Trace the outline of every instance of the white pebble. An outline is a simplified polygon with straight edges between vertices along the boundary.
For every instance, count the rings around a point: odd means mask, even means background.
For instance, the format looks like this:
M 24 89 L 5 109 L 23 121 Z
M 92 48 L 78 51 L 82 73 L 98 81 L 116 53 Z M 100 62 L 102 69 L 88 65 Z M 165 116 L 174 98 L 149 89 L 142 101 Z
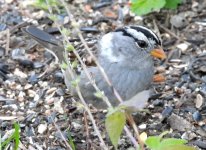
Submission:
M 189 45 L 185 43 L 180 43 L 182 44 L 177 45 L 177 49 L 178 48 L 183 52 L 184 52 L 188 49 Z
M 38 133 L 43 134 L 47 129 L 47 124 L 40 124 L 38 127 Z
M 138 126 L 140 130 L 141 129 L 146 129 L 147 125 L 146 124 L 142 124 Z

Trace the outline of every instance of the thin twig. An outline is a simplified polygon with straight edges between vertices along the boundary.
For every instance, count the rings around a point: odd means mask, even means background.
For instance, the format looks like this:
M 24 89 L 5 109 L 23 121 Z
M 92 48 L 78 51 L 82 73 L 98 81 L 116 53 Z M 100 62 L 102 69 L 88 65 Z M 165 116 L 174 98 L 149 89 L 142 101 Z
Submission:
M 161 28 L 174 37 L 178 40 L 181 41 L 180 37 L 179 37 L 168 29 L 160 24 L 158 24 Z
M 84 39 L 81 33 L 78 29 L 79 28 L 75 28 L 76 32 L 77 32 L 80 39 L 83 44 L 88 52 L 89 52 L 90 55 L 94 60 L 97 65 L 98 62 L 98 68 L 100 69 L 100 73 L 101 72 L 104 72 L 105 76 L 106 79 L 109 83 L 109 80 L 105 72 L 103 71 L 105 70 L 101 67 L 96 58 L 91 51 Z M 82 66 L 83 69 L 91 84 L 92 84 L 96 91 L 100 91 L 100 90 L 93 79 L 92 78 L 90 74 L 87 69 L 87 67 L 84 62 L 83 62 L 81 58 L 76 50 L 73 51 L 78 60 Z M 69 10 L 67 6 L 66 8 L 67 4 L 63 1 L 65 0 L 61 0 L 61 1 L 64 5 L 64 6 L 66 9 L 69 17 L 74 24 L 77 24 L 76 20 L 70 15 L 70 11 Z M 112 107 L 112 106 L 108 99 L 104 94 L 102 98 L 105 103 L 106 103 L 108 107 Z M 70 43 L 67 37 L 63 34 L 64 38 L 65 40 L 66 38 L 66 42 L 70 44 Z M 110 84 L 111 86 L 111 83 Z
M 89 131 L 88 124 L 87 115 L 85 111 L 84 114 L 84 122 L 85 126 L 86 136 L 87 140 L 86 138 L 87 148 L 87 150 L 89 150 L 89 146 L 90 142 Z
M 100 71 L 103 77 L 107 83 L 113 90 L 114 94 L 119 102 L 123 102 L 122 98 L 121 97 L 114 87 L 113 88 L 112 84 L 109 79 L 103 68 L 101 66 L 92 52 L 88 46 L 86 42 L 78 28 L 75 27 L 76 32 L 77 32 L 80 39 L 87 51 L 93 59 Z M 77 24 L 76 20 L 74 18 L 71 14 L 68 7 L 67 6 L 67 5 L 64 0 L 60 0 L 63 4 L 66 9 L 68 15 L 72 23 Z M 75 54 L 80 62 L 83 67 L 83 68 L 86 74 L 89 79 L 91 82 L 91 84 L 95 87 L 94 81 L 92 80 L 90 80 L 91 78 L 91 77 L 87 70 L 84 69 L 85 68 L 86 68 L 85 64 L 83 63 L 81 63 L 81 58 L 78 58 L 78 54 L 79 53 Z M 137 128 L 136 124 L 132 123 L 132 122 L 130 123 L 134 125 L 131 127 L 133 127 L 137 137 L 139 136 L 139 134 L 136 129 L 137 129 Z M 133 140 L 135 138 L 132 138 L 131 140 L 133 143 L 135 147 L 137 144 L 137 142 Z M 131 134 L 129 130 L 125 130 L 125 131 L 127 134 L 127 135 L 131 135 Z M 106 102 L 109 107 L 111 106 L 110 102 L 107 102 L 106 100 Z M 129 121 L 130 121 L 129 117 L 128 120 Z M 73 52 L 75 53 L 75 51 Z M 130 137 L 132 136 L 128 136 Z
M 130 121 L 131 125 L 135 131 L 135 132 L 137 136 L 137 138 L 139 142 L 141 149 L 142 150 L 144 150 L 144 144 L 140 137 L 140 135 L 138 131 L 138 129 L 132 116 L 130 116 L 132 115 L 127 113 L 127 115 L 126 113 L 127 117 Z
M 92 121 L 93 126 L 95 131 L 96 132 L 98 137 L 99 137 L 101 144 L 101 146 L 105 149 L 109 149 L 105 146 L 107 145 L 105 144 L 99 130 L 97 126 L 90 110 L 88 106 L 87 107 L 87 103 L 84 100 L 83 96 L 82 95 L 79 87 L 77 83 L 76 90 L 78 95 L 85 108 L 86 112 L 87 111 L 91 121 Z M 88 76 L 91 83 L 94 87 L 96 87 L 97 90 L 99 88 L 93 83 L 95 83 L 92 79 L 89 73 L 86 68 L 87 67 L 83 65 L 85 65 L 81 59 L 81 58 L 76 51 L 75 49 L 74 51 L 73 51 L 77 58 L 83 66 L 84 71 L 88 74 L 85 74 Z M 69 66 L 69 63 L 67 59 L 68 68 L 67 68 L 73 80 L 75 80 L 75 76 L 71 68 L 71 66 Z M 67 37 L 63 34 L 62 34 L 64 38 L 65 41 L 66 39 L 66 42 L 70 44 L 70 43 Z M 56 24 L 58 29 L 61 31 L 60 26 L 57 24 Z M 108 99 L 107 100 L 109 103 Z
M 56 128 L 60 134 L 67 147 L 71 150 L 72 150 L 72 148 L 67 141 L 61 131 L 57 125 L 54 121 L 52 117 L 50 117 Z
M 190 44 L 190 43 L 181 38 L 171 31 L 165 27 L 160 24 L 158 24 L 161 28 L 174 37 L 180 42 L 180 41 L 184 41 L 184 43 L 189 44 Z
M 100 145 L 104 150 L 108 150 L 108 149 L 100 133 L 100 131 L 97 126 L 91 112 L 89 108 L 84 100 L 83 96 L 82 95 L 79 87 L 77 83 L 76 90 L 78 95 L 80 99 L 83 104 L 86 111 L 87 111 L 93 125 L 95 131 L 101 143 Z M 75 76 L 72 70 L 72 68 L 69 63 L 66 64 L 68 64 L 68 68 L 67 68 L 70 74 L 72 79 L 75 79 Z M 48 2 L 47 0 L 47 2 L 50 14 L 53 14 L 51 7 Z M 64 40 L 68 43 L 70 44 L 69 40 L 68 39 L 65 35 L 66 34 L 61 34 L 64 36 Z M 55 24 L 56 24 L 58 29 L 59 29 L 60 32 L 61 30 L 61 29 L 58 23 L 55 20 Z M 74 53 L 77 53 L 77 56 L 79 56 L 79 57 L 76 57 L 80 60 L 82 59 L 80 57 L 77 52 L 74 49 Z M 68 62 L 68 58 L 67 61 Z
M 127 126 L 124 126 L 124 131 L 125 131 L 127 135 L 130 139 L 132 142 L 134 146 L 134 147 L 138 148 L 139 146 L 136 140 L 133 136 L 129 129 L 128 130 Z

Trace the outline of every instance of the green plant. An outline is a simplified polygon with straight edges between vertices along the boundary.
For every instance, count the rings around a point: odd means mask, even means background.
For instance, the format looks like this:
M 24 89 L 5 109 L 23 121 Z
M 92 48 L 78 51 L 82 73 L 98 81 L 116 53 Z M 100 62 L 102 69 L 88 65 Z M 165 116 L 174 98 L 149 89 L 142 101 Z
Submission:
M 72 149 L 72 150 L 76 150 L 75 143 L 74 145 L 74 140 L 72 138 L 70 131 L 66 132 L 68 133 L 68 137 L 69 143 Z
M 146 146 L 152 150 L 196 150 L 194 149 L 196 148 L 192 147 L 185 145 L 187 142 L 187 141 L 183 139 L 169 138 L 163 138 L 164 135 L 168 133 L 169 132 L 165 132 L 160 135 L 158 136 L 151 136 L 147 138 L 145 142 Z
M 126 117 L 125 113 L 121 108 L 117 107 L 118 108 L 110 108 L 108 113 L 106 117 L 105 123 L 106 129 L 109 135 L 111 141 L 115 148 L 116 150 L 117 148 L 118 142 L 123 129 L 125 124 L 126 124 Z
M 131 9 L 131 11 L 135 13 L 137 15 L 144 15 L 154 11 L 158 11 L 162 8 L 176 9 L 178 4 L 181 3 L 181 0 L 132 0 Z
M 56 0 L 46 0 L 48 1 L 44 0 L 35 0 L 33 4 L 32 5 L 40 9 L 44 9 L 42 10 L 48 11 L 48 6 L 47 2 L 50 4 L 53 9 L 54 7 L 54 11 L 55 9 L 58 13 L 59 11 L 58 6 L 62 6 L 60 2 Z
M 20 136 L 19 132 L 20 128 L 19 124 L 15 123 L 14 126 L 14 133 L 8 138 L 4 141 L 2 143 L 1 134 L 0 137 L 0 150 L 4 149 L 10 142 L 14 141 L 15 143 L 15 148 L 13 149 L 17 150 L 18 148 Z
M 118 142 L 120 138 L 120 136 L 126 123 L 126 119 L 125 108 L 123 105 L 122 107 L 110 108 L 106 117 L 105 125 L 111 141 L 115 148 L 116 150 L 117 148 Z M 168 134 L 167 130 L 160 135 L 158 136 L 150 136 L 146 139 L 145 144 L 150 150 L 195 150 L 195 148 L 185 145 L 187 142 L 186 140 L 173 138 L 163 138 L 164 135 Z M 138 149 L 140 150 L 140 148 Z

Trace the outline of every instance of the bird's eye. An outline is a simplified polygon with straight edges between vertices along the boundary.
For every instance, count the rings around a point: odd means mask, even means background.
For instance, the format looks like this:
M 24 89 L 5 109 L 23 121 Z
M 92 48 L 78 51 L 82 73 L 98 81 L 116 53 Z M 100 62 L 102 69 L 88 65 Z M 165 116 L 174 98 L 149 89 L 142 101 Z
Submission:
M 137 43 L 139 47 L 144 48 L 148 47 L 147 46 L 147 43 L 146 42 L 142 40 L 139 40 L 135 42 Z

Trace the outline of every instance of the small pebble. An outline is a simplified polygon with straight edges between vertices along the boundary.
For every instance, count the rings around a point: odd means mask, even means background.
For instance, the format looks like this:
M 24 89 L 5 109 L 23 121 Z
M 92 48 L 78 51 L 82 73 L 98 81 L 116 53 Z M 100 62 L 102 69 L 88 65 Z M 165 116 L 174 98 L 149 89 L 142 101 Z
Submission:
M 17 68 L 16 68 L 14 72 L 14 76 L 15 75 L 22 78 L 27 78 L 28 76 L 28 75 L 24 73 Z
M 55 72 L 54 77 L 55 82 L 62 83 L 64 82 L 64 77 L 62 73 L 63 72 L 57 71 L 59 72 Z
M 197 111 L 192 114 L 194 121 L 198 122 L 202 120 L 202 115 L 198 112 L 200 111 Z
M 154 106 L 163 106 L 164 104 L 164 102 L 162 100 L 158 99 L 157 99 L 152 102 Z
M 165 108 L 163 111 L 162 114 L 163 117 L 168 117 L 172 114 L 173 110 L 173 107 L 168 106 L 166 107 Z
M 43 134 L 47 129 L 47 124 L 40 124 L 38 127 L 38 133 Z
M 50 59 L 54 57 L 53 56 L 50 52 L 46 51 L 44 52 L 44 56 L 46 59 Z
M 56 94 L 59 96 L 61 96 L 65 95 L 65 91 L 61 88 L 59 88 L 56 90 Z
M 197 135 L 191 131 L 187 131 L 183 133 L 181 137 L 182 139 L 189 140 L 189 141 L 195 138 Z
M 31 73 L 31 77 L 30 75 L 28 79 L 29 83 L 34 84 L 36 84 L 38 81 L 39 80 L 37 75 L 34 73 L 32 75 Z
M 48 86 L 48 82 L 44 82 L 40 81 L 38 83 L 40 87 L 45 88 Z
M 20 65 L 27 68 L 33 68 L 34 66 L 33 61 L 32 61 L 28 59 L 22 59 L 24 60 L 21 59 L 19 60 L 18 60 Z
M 48 125 L 49 124 L 53 123 L 53 119 L 54 121 L 57 114 L 54 112 L 51 113 L 51 115 L 50 113 L 48 117 L 46 117 L 47 121 Z
M 46 94 L 49 94 L 47 95 L 51 94 L 57 90 L 57 88 L 55 87 L 53 87 L 49 89 L 46 91 Z
M 28 92 L 28 96 L 31 97 L 35 97 L 36 93 L 35 91 L 29 89 Z
M 6 30 L 7 26 L 6 24 L 2 23 L 0 23 L 0 31 Z
M 55 99 L 53 98 L 48 98 L 50 99 L 46 99 L 45 102 L 48 106 L 49 105 L 53 104 Z
M 182 44 L 177 45 L 177 49 L 178 48 L 183 52 L 184 52 L 188 49 L 189 45 L 185 43 L 180 43 Z
M 190 81 L 190 75 L 188 74 L 183 74 L 181 77 L 182 80 L 186 82 Z
M 196 108 L 199 108 L 203 105 L 204 101 L 204 100 L 202 96 L 203 95 L 197 94 L 195 101 L 195 104 Z
M 26 84 L 24 87 L 25 90 L 27 90 L 31 88 L 33 86 L 30 84 Z
M 71 123 L 74 128 L 78 130 L 82 128 L 82 125 L 78 123 L 74 122 Z
M 18 49 L 13 49 L 11 55 L 12 59 L 17 60 L 24 59 L 25 50 L 23 49 L 16 48 Z
M 20 91 L 20 92 L 17 98 L 19 99 L 17 100 L 21 102 L 24 101 L 25 98 L 24 98 L 26 94 L 22 91 Z
M 34 62 L 33 64 L 33 68 L 36 69 L 38 69 L 44 67 L 44 64 L 40 62 Z
M 200 148 L 205 149 L 206 149 L 206 141 L 197 140 L 193 143 L 196 145 Z
M 158 66 L 156 69 L 158 73 L 164 73 L 165 71 L 165 67 L 163 66 Z
M 29 138 L 31 136 L 35 136 L 35 132 L 33 127 L 26 126 L 25 132 L 26 130 L 26 134 Z
M 138 126 L 140 130 L 141 129 L 142 130 L 147 128 L 147 125 L 146 124 L 142 124 Z
M 182 28 L 186 26 L 188 22 L 187 22 L 185 17 L 180 14 L 179 14 L 172 16 L 170 20 L 170 22 L 174 27 L 178 28 Z

